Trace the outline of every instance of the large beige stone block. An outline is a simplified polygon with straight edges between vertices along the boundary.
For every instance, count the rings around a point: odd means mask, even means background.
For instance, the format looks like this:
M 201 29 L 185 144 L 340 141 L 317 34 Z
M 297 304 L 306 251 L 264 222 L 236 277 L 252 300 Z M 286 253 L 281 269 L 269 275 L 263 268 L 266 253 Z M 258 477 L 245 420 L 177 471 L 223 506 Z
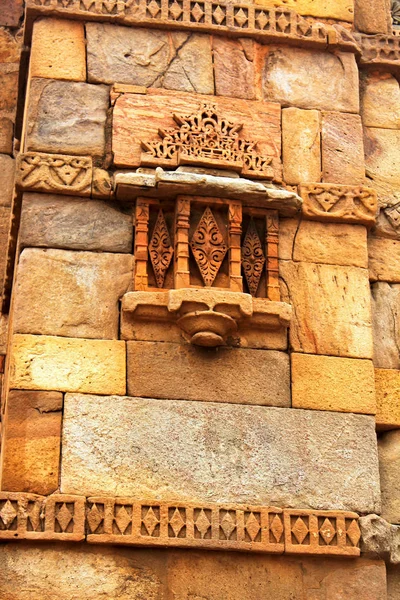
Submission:
M 397 600 L 400 596 L 400 569 L 399 565 L 387 565 L 387 600 Z
M 372 315 L 373 331 L 374 353 L 373 358 L 375 366 L 384 369 L 400 369 L 400 330 L 399 326 L 400 318 L 400 285 L 383 282 L 377 282 L 371 286 L 372 298 Z
M 311 110 L 303 110 L 295 108 L 287 108 L 282 110 L 282 141 L 283 163 L 283 178 L 286 183 L 292 185 L 307 182 L 316 182 L 320 181 L 321 175 L 321 134 L 320 115 L 319 111 Z
M 382 434 L 378 441 L 379 465 L 382 502 L 382 509 L 381 516 L 389 522 L 395 524 L 400 524 L 400 430 L 394 430 L 386 433 Z
M 369 512 L 379 511 L 379 483 L 374 418 L 362 415 L 216 403 L 115 397 L 85 396 L 81 394 L 66 394 L 64 401 L 61 489 L 63 493 L 122 495 L 152 500 L 230 502 L 328 509 L 341 509 Z
M 371 281 L 386 281 L 392 283 L 400 283 L 400 241 L 391 239 L 372 237 L 368 239 L 369 271 Z
M 368 268 L 367 239 L 367 229 L 361 225 L 356 225 L 332 223 L 322 223 L 315 221 L 307 221 L 295 219 L 281 219 L 279 226 L 279 259 L 288 260 L 347 266 Z
M 361 115 L 364 126 L 388 129 L 400 129 L 400 87 L 399 83 L 395 77 L 388 73 L 382 73 L 374 72 L 365 75 L 361 81 Z
M 289 358 L 287 353 L 265 350 L 226 348 L 217 349 L 202 349 L 186 344 L 131 341 L 127 343 L 128 375 L 128 393 L 132 396 L 158 398 L 181 399 L 258 405 L 290 407 L 290 387 Z
M 27 248 L 21 253 L 17 274 L 14 311 L 14 332 L 83 338 L 104 339 L 118 339 L 119 321 L 119 300 L 131 285 L 133 274 L 133 259 L 131 255 L 106 253 L 76 252 L 54 249 Z
M 4 440 L 1 490 L 38 493 L 36 494 L 47 495 L 57 491 L 59 484 L 59 468 L 61 444 L 61 430 L 63 395 L 59 392 L 54 392 L 11 390 L 8 395 L 7 404 L 7 415 L 4 425 Z
M 386 34 L 391 33 L 391 25 L 390 10 L 391 0 L 354 0 L 355 9 L 354 12 L 354 23 L 357 30 L 369 34 L 374 34 L 379 33 Z
M 356 185 L 365 183 L 364 149 L 363 142 L 363 132 L 361 118 L 357 115 L 346 114 L 334 112 L 325 112 L 322 116 L 322 180 L 327 183 L 332 183 Z
M 292 390 L 292 407 L 297 408 L 371 414 L 376 414 L 376 408 L 374 378 L 374 370 L 372 361 L 337 357 L 292 353 L 291 358 Z
M 76 543 L 61 547 L 56 543 L 31 544 L 11 542 L 0 546 L 0 557 L 3 573 L 0 583 L 0 597 L 9 600 L 42 600 L 49 598 L 49 581 L 58 583 L 52 587 L 51 600 L 73 600 L 84 597 L 88 600 L 110 599 L 115 600 L 190 600 L 264 600 L 269 597 L 275 600 L 344 600 L 384 600 L 386 592 L 385 563 L 379 560 L 299 557 L 260 555 L 242 553 L 166 550 L 111 547 Z
M 122 83 L 150 87 L 164 87 L 168 89 L 209 94 L 214 94 L 214 89 L 211 37 L 209 35 L 193 34 L 182 32 L 168 32 L 155 29 L 124 27 L 109 23 L 87 23 L 86 28 L 88 47 L 88 81 L 95 83 Z
M 70 21 L 63 19 L 44 18 L 35 21 L 33 28 L 30 62 L 30 76 L 57 79 L 80 81 L 86 81 L 86 49 L 84 23 L 76 21 Z
M 213 36 L 213 55 L 215 78 L 216 95 L 248 99 L 255 100 L 255 67 L 254 63 L 255 55 L 255 44 L 252 40 L 244 38 L 237 40 Z
M 379 428 L 384 429 L 400 428 L 400 370 L 392 369 L 375 369 L 376 400 L 377 404 L 377 408 L 376 421 Z
M 28 117 L 27 122 L 27 143 L 26 150 L 33 150 L 54 153 L 78 155 L 103 155 L 105 150 L 105 130 L 107 110 L 109 105 L 109 91 L 107 86 L 89 84 L 82 82 L 61 81 L 46 79 L 33 79 L 31 85 Z
M 9 118 L 4 117 L 0 118 L 0 153 L 5 154 L 11 154 L 13 147 L 13 132 L 14 128 L 13 123 Z
M 11 387 L 17 389 L 71 391 L 76 392 L 105 394 L 124 394 L 126 387 L 126 367 L 125 342 L 119 341 L 80 339 L 46 336 L 15 334 L 13 338 L 11 357 L 11 370 L 10 381 Z
M 398 190 L 400 186 L 400 162 L 398 158 L 398 149 L 400 146 L 400 130 L 365 127 L 364 134 L 366 175 L 370 178 L 372 186 L 375 181 L 378 185 L 384 183 L 388 184 Z
M 23 199 L 19 237 L 20 247 L 42 247 L 122 253 L 132 253 L 133 228 L 132 215 L 123 213 L 119 206 L 100 200 L 40 193 L 25 193 Z
M 293 315 L 290 327 L 290 342 L 294 351 L 306 353 L 361 358 L 373 358 L 370 294 L 367 269 L 301 262 L 280 261 L 280 271 L 282 300 L 293 305 Z
M 329 0 L 256 0 L 256 4 L 268 8 L 274 8 L 279 7 L 287 9 L 291 9 L 302 15 L 335 19 L 352 22 L 354 18 L 354 0 L 337 0 L 333 1 Z
M 299 108 L 357 113 L 359 109 L 358 84 L 358 71 L 356 62 L 353 54 L 338 52 L 334 54 L 322 51 L 270 45 L 262 48 L 260 54 L 261 63 L 259 67 L 261 72 L 263 99 L 278 102 L 285 106 L 295 106 Z

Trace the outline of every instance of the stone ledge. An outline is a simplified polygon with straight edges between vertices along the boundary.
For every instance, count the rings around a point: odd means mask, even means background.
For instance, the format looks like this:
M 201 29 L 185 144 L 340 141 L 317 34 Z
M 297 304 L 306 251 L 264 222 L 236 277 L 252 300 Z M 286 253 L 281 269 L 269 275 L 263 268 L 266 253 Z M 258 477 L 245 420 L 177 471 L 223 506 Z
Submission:
M 354 34 L 354 37 L 360 45 L 362 54 L 361 55 L 360 64 L 363 66 L 370 66 L 378 70 L 400 72 L 400 36 L 395 34 L 389 35 L 381 35 L 383 34 L 372 35 Z
M 32 494 L 0 492 L 0 540 L 34 540 L 87 541 L 94 544 L 111 544 L 137 546 L 197 548 L 215 550 L 231 550 L 283 554 L 339 555 L 345 557 L 358 557 L 360 553 L 359 543 L 361 537 L 357 513 L 340 511 L 322 511 L 282 509 L 262 506 L 149 502 L 121 497 L 88 497 L 57 494 L 46 497 Z

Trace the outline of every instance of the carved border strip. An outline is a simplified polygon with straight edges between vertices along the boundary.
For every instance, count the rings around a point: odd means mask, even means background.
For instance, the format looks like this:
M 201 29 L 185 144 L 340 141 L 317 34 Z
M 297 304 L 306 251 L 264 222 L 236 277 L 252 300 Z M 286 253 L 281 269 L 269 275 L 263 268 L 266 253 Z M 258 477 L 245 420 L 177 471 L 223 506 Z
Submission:
M 217 550 L 230 550 L 269 553 L 286 553 L 358 557 L 360 553 L 359 543 L 361 536 L 356 513 L 341 511 L 319 511 L 296 509 L 282 509 L 274 507 L 177 502 L 173 503 L 142 501 L 130 498 L 90 497 L 56 494 L 47 497 L 19 492 L 0 492 L 0 540 L 39 540 L 86 541 L 90 543 L 161 547 L 187 547 Z
M 127 25 L 135 25 L 165 28 L 187 29 L 208 32 L 226 32 L 232 35 L 248 36 L 259 38 L 263 41 L 274 41 L 278 42 L 289 40 L 313 47 L 328 45 L 359 54 L 359 48 L 352 34 L 345 29 L 309 20 L 299 15 L 295 11 L 282 8 L 270 9 L 245 1 L 230 2 L 230 0 L 27 0 L 28 15 L 43 14 L 80 17 L 86 19 L 116 22 Z
M 354 34 L 354 37 L 360 45 L 362 52 L 360 62 L 364 65 L 374 65 L 375 67 L 380 66 L 390 70 L 395 69 L 400 69 L 400 35 L 396 34 L 388 35 L 372 35 Z

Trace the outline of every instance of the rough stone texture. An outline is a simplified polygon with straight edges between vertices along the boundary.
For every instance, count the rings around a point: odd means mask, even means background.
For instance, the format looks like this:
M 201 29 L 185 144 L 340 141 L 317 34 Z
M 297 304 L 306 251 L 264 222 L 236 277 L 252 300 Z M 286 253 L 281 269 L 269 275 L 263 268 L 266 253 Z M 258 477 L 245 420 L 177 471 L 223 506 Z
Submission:
M 10 207 L 11 205 L 14 186 L 15 164 L 15 160 L 9 156 L 5 155 L 0 155 L 0 207 Z
M 294 106 L 307 109 L 320 109 L 334 111 L 358 112 L 359 108 L 358 85 L 358 71 L 355 59 L 353 54 L 338 52 L 334 54 L 320 51 L 280 46 L 267 46 L 260 51 L 266 55 L 260 65 L 262 81 L 263 98 L 267 100 L 278 102 L 285 106 Z
M 354 18 L 354 4 L 353 0 L 336 0 L 333 2 L 329 0 L 256 0 L 256 4 L 268 8 L 283 7 L 287 9 L 291 9 L 302 15 L 335 19 L 352 22 Z
M 25 193 L 23 199 L 22 212 L 19 239 L 21 247 L 32 246 L 121 253 L 132 253 L 133 224 L 131 215 L 123 213 L 117 205 L 99 200 L 95 200 L 75 197 L 35 193 Z
M 292 185 L 307 182 L 316 182 L 320 181 L 321 175 L 321 137 L 320 112 L 313 110 L 303 110 L 295 108 L 288 108 L 282 110 L 282 141 L 283 163 L 283 178 L 286 183 Z
M 125 345 L 124 341 L 91 340 L 46 336 L 15 334 L 13 338 L 11 361 L 11 387 L 17 389 L 50 390 L 105 394 L 124 394 L 126 387 L 126 366 Z
M 128 290 L 133 278 L 133 261 L 131 255 L 105 253 L 77 252 L 54 249 L 27 248 L 21 253 L 17 274 L 17 281 L 15 291 L 14 332 L 60 336 L 100 339 L 118 339 L 119 321 L 119 300 Z
M 5 154 L 11 154 L 13 149 L 13 122 L 8 118 L 5 117 L 1 118 L 0 116 L 0 153 Z
M 17 491 L 30 492 L 45 495 L 51 494 L 58 489 L 63 395 L 59 392 L 25 391 L 11 390 L 8 395 L 7 406 L 7 416 L 5 426 L 5 446 L 3 452 L 2 479 L 2 490 Z
M 376 410 L 373 361 L 293 353 L 291 357 L 292 375 L 292 407 L 297 408 L 371 414 L 375 414 Z
M 332 112 L 327 112 L 322 114 L 322 178 L 324 182 L 355 185 L 365 183 L 364 149 L 363 144 L 363 132 L 361 118 L 357 115 L 344 114 Z
M 368 273 L 365 269 L 299 262 L 280 261 L 280 271 L 282 300 L 293 305 L 293 313 L 290 329 L 290 342 L 294 351 L 307 353 L 360 358 L 372 358 L 371 312 Z
M 387 567 L 387 600 L 397 600 L 400 596 L 400 567 L 391 565 Z
M 379 511 L 379 484 L 374 417 L 359 415 L 215 403 L 115 397 L 84 396 L 80 394 L 66 394 L 64 403 L 61 488 L 63 493 L 108 494 L 154 499 L 249 503 L 293 507 L 354 510 L 364 512 Z
M 31 84 L 29 110 L 27 125 L 27 150 L 33 150 L 46 152 L 85 155 L 100 155 L 104 154 L 106 116 L 109 100 L 108 87 L 99 85 L 92 85 L 81 82 L 73 82 L 42 79 L 34 79 Z
M 373 358 L 375 367 L 386 369 L 400 369 L 400 330 L 399 326 L 400 320 L 400 285 L 379 282 L 371 285 L 372 297 L 372 316 L 373 330 L 374 352 Z
M 30 61 L 30 77 L 37 77 L 81 81 L 86 81 L 86 50 L 84 24 L 77 21 L 71 21 L 63 19 L 53 19 L 46 18 L 36 20 L 33 27 L 32 46 Z
M 20 23 L 23 14 L 23 10 L 24 4 L 23 0 L 8 0 L 3 3 L 2 10 L 0 16 L 0 25 L 7 27 L 17 27 Z
M 400 430 L 395 430 L 382 434 L 378 441 L 379 466 L 380 476 L 382 507 L 381 516 L 389 522 L 395 524 L 400 524 Z
M 290 389 L 289 358 L 286 353 L 274 351 L 246 349 L 202 349 L 185 344 L 127 341 L 128 373 L 128 395 L 142 397 L 180 399 L 290 407 Z
M 253 40 L 247 39 L 232 40 L 225 38 L 213 37 L 213 50 L 215 77 L 215 86 L 217 95 L 255 100 L 255 95 L 254 76 L 255 78 L 254 61 L 255 46 Z
M 382 429 L 390 429 L 396 427 L 400 428 L 400 370 L 390 369 L 375 369 L 376 400 L 377 404 L 377 413 L 376 418 L 377 426 Z
M 11 542 L 0 546 L 0 557 L 3 573 L 0 582 L 0 597 L 9 600 L 42 600 L 49 596 L 49 578 L 58 583 L 52 587 L 51 600 L 75 600 L 83 597 L 89 600 L 132 600 L 142 598 L 148 600 L 263 600 L 270 597 L 274 600 L 361 600 L 385 600 L 385 564 L 379 560 L 299 557 L 260 555 L 240 553 L 167 550 L 91 546 L 84 544 L 63 545 L 64 551 L 60 551 L 60 545 L 42 542 L 35 544 Z
M 391 29 L 390 8 L 391 0 L 354 0 L 355 7 L 354 14 L 354 22 L 356 29 L 364 33 L 371 34 L 381 33 L 386 34 L 391 34 Z
M 400 561 L 400 527 L 389 523 L 379 516 L 372 514 L 359 518 L 359 523 L 361 531 L 361 551 L 363 555 L 374 559 L 379 558 L 397 565 Z
M 0 296 L 3 289 L 5 271 L 7 260 L 7 252 L 9 235 L 11 216 L 11 211 L 10 207 L 0 207 Z
M 399 83 L 394 76 L 388 73 L 375 73 L 365 75 L 361 81 L 361 114 L 364 126 L 388 129 L 400 129 L 400 87 Z
M 371 281 L 385 281 L 393 283 L 400 283 L 400 241 L 391 239 L 371 237 L 368 241 L 369 269 L 370 277 Z
M 211 40 L 210 35 L 193 34 L 181 32 L 173 33 L 150 29 L 121 27 L 114 24 L 98 23 L 86 23 L 86 29 L 88 44 L 88 82 L 101 83 L 123 83 L 151 87 L 163 87 L 176 90 L 209 94 L 214 92 Z
M 364 127 L 364 134 L 365 160 L 367 178 L 371 180 L 370 184 L 377 189 L 381 196 L 385 197 L 386 186 L 393 188 L 400 188 L 400 162 L 398 159 L 398 149 L 400 146 L 400 130 Z M 389 190 L 389 196 L 391 195 Z
M 344 224 L 315 222 L 293 219 L 280 219 L 279 228 L 279 259 L 284 260 L 289 260 L 358 267 L 368 268 L 367 244 L 367 231 L 364 226 Z

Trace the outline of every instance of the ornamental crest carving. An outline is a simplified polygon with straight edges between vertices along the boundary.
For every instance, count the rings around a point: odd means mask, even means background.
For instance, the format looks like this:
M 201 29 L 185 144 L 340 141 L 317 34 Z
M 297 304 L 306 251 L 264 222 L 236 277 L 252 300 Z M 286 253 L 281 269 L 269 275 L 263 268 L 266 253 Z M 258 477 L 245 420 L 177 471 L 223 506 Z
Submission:
M 233 170 L 254 178 L 273 179 L 272 157 L 264 157 L 257 153 L 256 143 L 239 137 L 243 125 L 234 123 L 225 118 L 219 116 L 215 105 L 209 104 L 202 104 L 196 113 L 186 116 L 172 115 L 179 128 L 160 129 L 158 133 L 160 139 L 148 142 L 142 141 L 141 165 L 150 167 L 159 166 L 166 166 L 175 167 L 181 165 L 192 165 Z

